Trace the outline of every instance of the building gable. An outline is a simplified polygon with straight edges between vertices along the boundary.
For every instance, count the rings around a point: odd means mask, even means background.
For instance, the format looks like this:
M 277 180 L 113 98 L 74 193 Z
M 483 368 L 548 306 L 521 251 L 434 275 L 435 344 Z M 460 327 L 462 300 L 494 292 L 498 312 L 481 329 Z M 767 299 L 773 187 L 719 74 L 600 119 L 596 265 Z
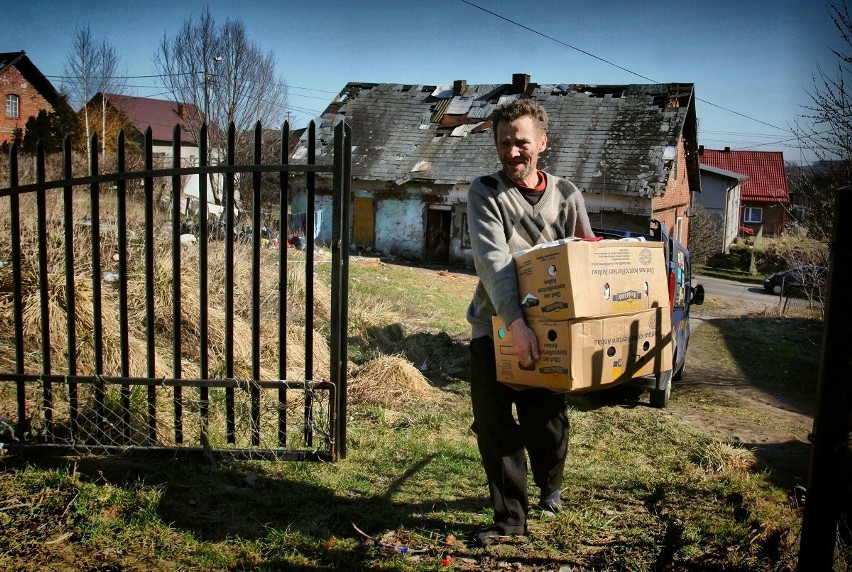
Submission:
M 0 97 L 3 101 L 4 110 L 0 112 L 0 142 L 11 141 L 17 131 L 23 131 L 29 117 L 36 117 L 41 110 L 50 113 L 72 112 L 65 99 L 31 61 L 23 50 L 19 52 L 0 53 Z M 18 117 L 5 117 L 5 99 L 9 94 L 18 97 Z

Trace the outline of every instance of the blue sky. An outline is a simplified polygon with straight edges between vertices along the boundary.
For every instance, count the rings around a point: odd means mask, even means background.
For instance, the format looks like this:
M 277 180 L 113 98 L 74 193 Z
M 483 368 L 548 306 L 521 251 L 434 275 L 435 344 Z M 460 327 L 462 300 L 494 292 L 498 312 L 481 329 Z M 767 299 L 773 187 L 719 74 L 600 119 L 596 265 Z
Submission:
M 805 114 L 818 64 L 826 71 L 838 68 L 829 47 L 843 48 L 823 0 L 735 0 L 664 2 L 653 0 L 540 0 L 536 2 L 510 2 L 505 0 L 355 1 L 306 0 L 176 1 L 27 0 L 6 11 L 0 25 L 0 51 L 26 51 L 32 62 L 59 87 L 75 26 L 88 23 L 96 40 L 107 39 L 116 49 L 134 95 L 167 98 L 149 76 L 155 73 L 151 58 L 164 35 L 172 36 L 187 17 L 197 17 L 207 4 L 219 23 L 230 17 L 244 22 L 250 39 L 276 56 L 279 76 L 290 86 L 288 99 L 293 127 L 305 126 L 349 81 L 443 85 L 462 78 L 471 83 L 509 83 L 513 73 L 529 73 L 533 82 L 614 84 L 662 82 L 695 83 L 700 143 L 707 147 L 783 151 L 785 160 L 798 162 L 812 158 L 801 153 L 788 128 Z

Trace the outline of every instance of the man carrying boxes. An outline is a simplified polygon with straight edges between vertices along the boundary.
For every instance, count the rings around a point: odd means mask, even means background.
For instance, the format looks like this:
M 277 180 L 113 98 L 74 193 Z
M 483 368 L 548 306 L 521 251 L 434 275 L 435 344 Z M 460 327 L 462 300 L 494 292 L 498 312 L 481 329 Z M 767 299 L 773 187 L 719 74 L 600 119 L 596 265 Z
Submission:
M 468 220 L 473 257 L 479 281 L 467 315 L 472 328 L 470 372 L 474 430 L 486 475 L 494 514 L 494 524 L 477 531 L 472 538 L 483 546 L 493 543 L 502 537 L 526 534 L 529 503 L 527 496 L 527 453 L 535 483 L 540 490 L 539 508 L 547 515 L 561 511 L 560 495 L 568 440 L 568 423 L 565 395 L 543 387 L 531 387 L 519 390 L 498 380 L 495 341 L 492 337 L 492 318 L 497 315 L 507 326 L 504 331 L 511 335 L 512 359 L 522 368 L 531 369 L 540 357 L 538 335 L 526 323 L 519 295 L 518 280 L 512 255 L 536 245 L 570 237 L 593 238 L 582 195 L 573 183 L 536 169 L 538 156 L 547 146 L 547 113 L 529 99 L 520 99 L 499 107 L 491 117 L 502 171 L 475 179 L 468 193 Z M 513 414 L 513 405 L 517 412 L 517 422 Z

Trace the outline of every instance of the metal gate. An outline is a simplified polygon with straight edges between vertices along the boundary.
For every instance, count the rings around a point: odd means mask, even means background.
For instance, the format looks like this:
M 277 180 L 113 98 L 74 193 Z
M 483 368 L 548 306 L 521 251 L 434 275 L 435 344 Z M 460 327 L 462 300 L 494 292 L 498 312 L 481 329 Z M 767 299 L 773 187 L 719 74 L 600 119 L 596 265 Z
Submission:
M 315 124 L 308 126 L 308 156 L 305 164 L 288 164 L 288 124 L 282 128 L 279 161 L 263 164 L 260 123 L 254 129 L 252 164 L 235 164 L 236 132 L 230 125 L 223 164 L 207 165 L 207 129 L 201 128 L 198 166 L 182 167 L 180 128 L 173 129 L 172 165 L 155 168 L 151 128 L 146 131 L 142 154 L 127 154 L 123 132 L 118 135 L 115 170 L 99 173 L 97 137 L 90 139 L 88 176 L 73 177 L 70 137 L 64 143 L 61 180 L 46 181 L 46 157 L 41 143 L 36 151 L 33 183 L 19 184 L 18 150 L 11 147 L 8 188 L 0 188 L 0 419 L 0 448 L 25 452 L 47 451 L 62 454 L 166 453 L 221 457 L 333 461 L 346 456 L 346 388 L 351 128 L 343 121 L 335 127 L 333 163 L 318 165 L 314 152 Z M 300 249 L 287 249 L 286 225 L 291 187 L 289 173 L 304 174 L 308 228 Z M 331 240 L 327 249 L 316 248 L 313 229 L 318 173 L 331 178 Z M 185 234 L 179 197 L 185 176 L 199 178 L 197 234 Z M 277 192 L 279 242 L 277 253 L 262 231 L 262 197 Z M 208 176 L 222 177 L 223 221 L 209 223 Z M 250 192 L 250 226 L 235 221 L 236 190 L 240 180 Z M 145 164 L 133 171 L 126 164 L 141 157 Z

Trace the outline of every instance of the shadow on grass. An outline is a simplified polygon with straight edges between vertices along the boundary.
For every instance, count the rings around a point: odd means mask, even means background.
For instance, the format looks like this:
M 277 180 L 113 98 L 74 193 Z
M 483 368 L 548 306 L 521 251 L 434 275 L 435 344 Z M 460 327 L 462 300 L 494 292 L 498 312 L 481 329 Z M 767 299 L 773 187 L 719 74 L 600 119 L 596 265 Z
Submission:
M 773 443 L 747 443 L 742 446 L 753 452 L 757 460 L 757 470 L 765 470 L 769 472 L 768 480 L 781 489 L 788 491 L 793 494 L 795 485 L 806 485 L 811 449 L 810 443 L 793 440 L 783 442 Z
M 349 338 L 350 347 L 355 346 L 358 352 L 367 357 L 380 353 L 387 355 L 399 354 L 420 370 L 433 385 L 439 388 L 444 388 L 459 381 L 467 381 L 468 375 L 469 350 L 467 340 L 459 340 L 442 331 L 434 332 L 416 332 L 406 336 L 404 325 L 396 323 L 385 326 L 368 328 L 367 340 L 356 338 Z
M 804 414 L 812 414 L 816 397 L 820 364 L 823 326 L 821 321 L 801 318 L 744 317 L 707 320 L 701 327 L 715 329 L 723 342 L 728 353 L 750 388 L 762 392 L 769 401 L 785 409 Z M 712 384 L 719 381 L 712 373 L 713 364 L 699 364 L 705 374 L 704 379 L 696 378 L 694 382 Z

